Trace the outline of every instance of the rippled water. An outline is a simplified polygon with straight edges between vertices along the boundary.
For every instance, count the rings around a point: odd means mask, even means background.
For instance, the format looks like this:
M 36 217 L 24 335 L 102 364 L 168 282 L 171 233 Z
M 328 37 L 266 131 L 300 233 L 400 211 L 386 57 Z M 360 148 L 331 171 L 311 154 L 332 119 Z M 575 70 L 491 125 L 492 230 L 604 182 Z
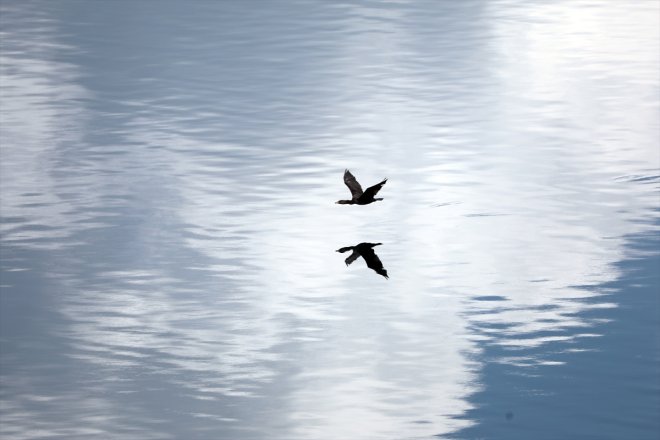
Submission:
M 659 162 L 659 2 L 537 1 L 192 2 L 1 1 L 1 318 L 1 438 L 242 439 L 651 439 L 660 436 Z M 341 179 L 348 167 L 365 187 L 387 178 L 381 201 L 364 207 L 333 204 L 349 194 Z M 348 267 L 336 249 L 362 242 L 382 242 L 375 250 L 391 278 L 382 278 L 359 260 Z

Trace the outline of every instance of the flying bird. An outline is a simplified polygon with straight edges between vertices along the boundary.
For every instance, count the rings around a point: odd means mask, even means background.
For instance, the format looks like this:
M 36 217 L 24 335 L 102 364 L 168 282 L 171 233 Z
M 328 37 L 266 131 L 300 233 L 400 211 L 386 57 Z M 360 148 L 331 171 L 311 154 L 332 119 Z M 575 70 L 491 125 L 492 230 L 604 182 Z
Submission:
M 372 248 L 383 243 L 370 243 L 364 242 L 354 246 L 342 247 L 335 252 L 343 253 L 352 250 L 352 253 L 344 260 L 347 266 L 354 262 L 358 257 L 362 256 L 368 267 L 386 278 L 389 278 L 387 272 L 384 268 L 382 262 Z
M 348 169 L 346 169 L 344 175 L 344 182 L 351 192 L 352 196 L 352 200 L 340 200 L 335 203 L 340 204 L 352 204 L 365 205 L 377 201 L 383 200 L 383 198 L 374 198 L 374 197 L 388 180 L 386 179 L 379 183 L 370 187 L 365 191 L 363 191 L 360 185 Z

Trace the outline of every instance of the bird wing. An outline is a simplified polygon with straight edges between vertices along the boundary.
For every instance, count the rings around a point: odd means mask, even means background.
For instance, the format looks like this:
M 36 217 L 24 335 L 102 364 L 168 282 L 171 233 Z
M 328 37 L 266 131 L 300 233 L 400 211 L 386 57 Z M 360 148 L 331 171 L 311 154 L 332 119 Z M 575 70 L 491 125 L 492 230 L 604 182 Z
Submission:
M 379 183 L 368 188 L 367 189 L 360 197 L 361 199 L 370 200 L 376 195 L 387 181 L 387 179 L 384 179 L 383 181 Z
M 344 182 L 351 192 L 353 199 L 360 197 L 364 193 L 360 185 L 355 178 L 347 168 L 344 174 Z
M 389 278 L 386 271 L 383 266 L 382 262 L 372 248 L 367 248 L 362 251 L 362 255 L 368 267 L 386 278 Z
M 347 266 L 348 266 L 357 259 L 360 255 L 360 254 L 358 251 L 354 249 L 351 255 L 345 259 L 345 262 Z

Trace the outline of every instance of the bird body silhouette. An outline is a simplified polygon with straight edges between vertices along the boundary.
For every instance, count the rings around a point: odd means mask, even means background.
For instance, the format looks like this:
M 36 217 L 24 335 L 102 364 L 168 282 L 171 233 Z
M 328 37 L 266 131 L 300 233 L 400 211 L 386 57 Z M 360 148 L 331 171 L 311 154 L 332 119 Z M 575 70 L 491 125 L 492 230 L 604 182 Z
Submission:
M 352 196 L 351 200 L 340 200 L 335 203 L 340 204 L 352 204 L 365 205 L 377 201 L 383 200 L 383 198 L 375 198 L 375 196 L 387 181 L 387 179 L 385 179 L 379 183 L 370 187 L 365 191 L 363 191 L 361 186 L 347 168 L 344 174 L 344 182 L 351 192 Z
M 368 267 L 386 278 L 389 278 L 386 270 L 385 270 L 381 261 L 372 248 L 383 243 L 370 243 L 364 242 L 354 246 L 342 247 L 336 251 L 342 253 L 352 250 L 352 253 L 345 260 L 346 265 L 349 265 L 361 256 L 365 261 Z

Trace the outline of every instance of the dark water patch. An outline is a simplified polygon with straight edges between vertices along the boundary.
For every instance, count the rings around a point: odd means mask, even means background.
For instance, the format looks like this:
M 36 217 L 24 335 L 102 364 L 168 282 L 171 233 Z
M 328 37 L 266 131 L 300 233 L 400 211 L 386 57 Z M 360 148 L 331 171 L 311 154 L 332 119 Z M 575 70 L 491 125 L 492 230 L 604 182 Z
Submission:
M 655 415 L 660 409 L 660 389 L 657 382 L 652 380 L 646 384 L 649 388 L 642 396 L 637 392 L 635 382 L 627 373 L 632 358 L 647 378 L 657 377 L 660 372 L 658 334 L 648 329 L 657 329 L 660 324 L 658 289 L 660 285 L 660 275 L 657 270 L 660 265 L 660 236 L 654 232 L 627 237 L 628 254 L 644 251 L 643 257 L 625 258 L 616 264 L 620 274 L 615 281 L 583 287 L 596 293 L 602 290 L 608 291 L 608 300 L 619 302 L 619 307 L 590 309 L 580 313 L 581 319 L 593 322 L 598 318 L 602 319 L 601 324 L 595 324 L 588 332 L 601 334 L 582 338 L 569 338 L 570 346 L 559 340 L 549 346 L 545 344 L 535 349 L 522 350 L 531 360 L 549 356 L 553 361 L 550 365 L 536 364 L 536 376 L 518 376 L 515 380 L 511 374 L 524 367 L 494 361 L 506 353 L 501 346 L 490 344 L 484 347 L 483 358 L 485 362 L 482 378 L 485 388 L 482 392 L 474 394 L 470 400 L 475 408 L 465 415 L 466 419 L 480 420 L 477 424 L 448 436 L 455 439 L 484 437 L 493 438 L 554 438 L 558 435 L 575 436 L 590 438 L 598 431 L 598 438 L 615 439 L 632 434 L 636 438 L 654 438 L 660 430 L 660 423 Z M 501 416 L 508 408 L 515 412 L 515 424 L 507 427 L 501 424 Z M 597 303 L 603 300 L 598 295 L 582 301 Z M 560 427 L 555 424 L 558 417 L 563 421 Z M 606 381 L 608 386 L 597 386 Z
M 488 213 L 474 213 L 472 214 L 465 214 L 464 217 L 472 218 L 479 217 L 489 217 L 504 216 L 508 214 Z
M 470 299 L 477 301 L 505 301 L 508 299 L 507 298 L 503 296 L 491 295 L 487 295 L 483 296 L 479 296 L 473 297 Z
M 456 205 L 463 203 L 458 201 L 457 201 L 454 201 L 450 202 L 445 202 L 437 203 L 430 206 L 432 207 L 442 207 Z
M 651 183 L 656 183 L 660 182 L 660 175 L 630 175 L 626 176 L 621 176 L 616 178 L 615 180 L 629 182 L 648 184 Z

